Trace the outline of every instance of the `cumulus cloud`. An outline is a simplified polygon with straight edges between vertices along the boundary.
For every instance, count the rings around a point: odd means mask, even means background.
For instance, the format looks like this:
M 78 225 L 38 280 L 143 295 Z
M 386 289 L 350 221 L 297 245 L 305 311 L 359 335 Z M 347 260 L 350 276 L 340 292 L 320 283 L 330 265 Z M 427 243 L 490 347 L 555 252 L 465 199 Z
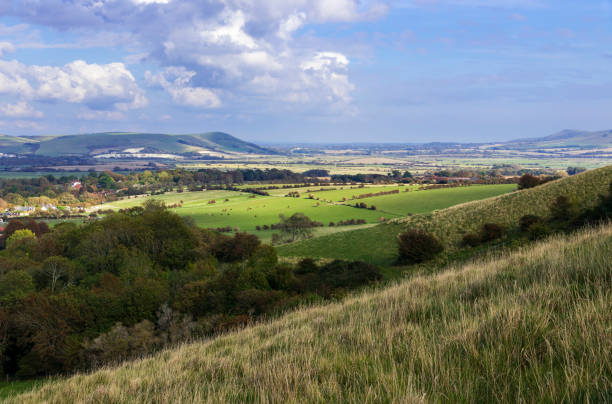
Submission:
M 152 85 L 158 85 L 167 91 L 170 95 L 175 103 L 182 105 L 199 108 L 215 108 L 220 106 L 221 102 L 216 94 L 212 91 L 206 88 L 200 87 L 194 87 L 190 84 L 193 76 L 195 76 L 195 72 L 186 70 L 184 67 L 171 67 L 165 69 L 163 72 L 156 74 L 147 71 L 145 77 L 148 83 Z
M 249 100 L 253 94 L 257 95 L 256 102 L 260 103 L 263 97 L 273 102 L 291 99 L 301 102 L 348 102 L 354 87 L 348 76 L 348 57 L 340 50 L 327 47 L 325 41 L 311 37 L 302 41 L 299 35 L 300 29 L 311 24 L 358 21 L 379 16 L 386 12 L 385 0 L 124 0 L 80 2 L 23 0 L 14 3 L 13 13 L 26 21 L 82 32 L 90 30 L 120 33 L 130 36 L 131 53 L 135 56 L 126 60 L 130 63 L 145 59 L 149 62 L 157 62 L 163 70 L 150 73 L 148 80 L 164 88 L 176 103 L 201 108 L 217 107 L 222 103 L 221 95 L 236 99 Z M 104 106 L 104 97 L 98 97 L 93 94 L 113 94 L 110 99 L 126 95 L 110 87 L 86 89 L 82 100 L 90 99 L 93 108 L 96 103 Z M 81 93 L 62 88 L 60 92 L 54 90 L 47 94 L 62 93 L 64 98 L 77 100 Z M 52 77 L 54 85 L 60 85 L 59 77 Z M 122 81 L 124 89 L 130 79 Z M 139 92 L 131 86 L 133 96 Z M 182 66 L 182 71 L 174 70 Z
M 311 75 L 309 76 L 329 89 L 329 93 L 327 97 L 329 101 L 333 101 L 340 100 L 345 102 L 350 101 L 350 92 L 354 89 L 354 85 L 350 82 L 346 72 L 348 68 L 349 62 L 348 58 L 342 54 L 334 52 L 319 52 L 312 58 L 301 65 L 302 70 L 306 73 Z
M 144 107 L 147 103 L 144 92 L 138 85 L 132 74 L 128 71 L 123 63 L 112 63 L 104 65 L 96 64 L 89 64 L 83 61 L 75 61 L 61 67 L 49 66 L 25 65 L 16 61 L 0 61 L 0 93 L 16 95 L 31 100 L 58 101 L 83 104 L 92 109 L 106 110 L 113 109 L 125 110 Z
M 34 109 L 31 105 L 24 101 L 20 101 L 14 104 L 0 105 L 0 114 L 6 117 L 15 118 L 43 118 L 43 113 Z

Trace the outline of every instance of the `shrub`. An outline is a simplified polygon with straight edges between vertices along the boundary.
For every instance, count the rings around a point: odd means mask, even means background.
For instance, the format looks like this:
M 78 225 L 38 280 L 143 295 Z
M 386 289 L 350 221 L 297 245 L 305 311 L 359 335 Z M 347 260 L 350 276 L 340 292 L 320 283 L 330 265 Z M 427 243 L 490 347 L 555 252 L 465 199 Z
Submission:
M 552 230 L 547 224 L 542 221 L 531 224 L 528 229 L 528 235 L 529 239 L 534 240 L 540 239 L 545 237 L 549 235 Z
M 524 232 L 529 230 L 529 228 L 537 223 L 539 223 L 543 222 L 542 218 L 536 215 L 525 215 L 519 219 L 519 225 L 520 229 Z
M 430 234 L 422 230 L 410 230 L 406 232 L 398 235 L 398 246 L 399 252 L 398 263 L 403 264 L 411 264 L 423 262 L 431 259 L 444 250 L 444 248 L 440 241 Z
M 520 177 L 518 184 L 518 189 L 526 189 L 535 187 L 541 184 L 541 182 L 539 178 L 530 174 L 524 174 L 524 175 Z
M 557 222 L 567 222 L 575 217 L 575 209 L 574 204 L 570 201 L 568 197 L 564 196 L 558 196 L 553 203 L 550 208 L 551 214 L 551 220 Z
M 214 246 L 214 254 L 219 261 L 228 262 L 234 262 L 244 260 L 249 257 L 259 248 L 260 244 L 259 238 L 253 235 L 245 233 L 236 233 L 233 238 L 226 236 L 219 236 Z
M 481 233 L 481 238 L 480 236 L 482 242 L 486 242 L 498 239 L 502 237 L 504 232 L 503 227 L 497 224 L 493 223 L 486 223 L 482 226 Z
M 463 236 L 462 243 L 463 246 L 467 246 L 474 247 L 480 244 L 481 242 L 481 238 L 476 234 L 472 233 L 468 233 Z

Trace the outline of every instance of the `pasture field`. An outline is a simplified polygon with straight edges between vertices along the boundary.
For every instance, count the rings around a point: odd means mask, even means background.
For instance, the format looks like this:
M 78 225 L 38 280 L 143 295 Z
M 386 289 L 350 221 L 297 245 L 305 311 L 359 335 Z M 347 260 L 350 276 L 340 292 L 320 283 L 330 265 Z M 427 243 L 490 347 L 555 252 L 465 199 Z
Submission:
M 106 208 L 125 208 L 140 205 L 147 199 L 151 198 L 163 201 L 170 206 L 183 201 L 182 207 L 172 209 L 175 213 L 193 218 L 197 225 L 208 228 L 214 228 L 230 226 L 259 236 L 262 240 L 267 241 L 272 237 L 273 231 L 269 230 L 256 230 L 256 226 L 271 225 L 279 222 L 279 213 L 289 216 L 295 213 L 303 213 L 313 220 L 322 222 L 327 226 L 331 221 L 336 222 L 340 220 L 363 219 L 369 224 L 378 223 L 381 217 L 389 219 L 399 215 L 382 214 L 378 212 L 341 205 L 331 204 L 304 198 L 290 198 L 278 196 L 262 196 L 232 191 L 203 191 L 194 192 L 173 193 L 151 197 L 142 197 L 118 201 L 102 205 Z M 349 230 L 356 226 L 344 226 L 340 227 L 322 227 L 315 229 L 315 235 L 321 235 L 338 231 Z M 208 202 L 214 200 L 214 205 Z
M 415 190 L 419 187 L 415 185 L 400 185 L 369 185 L 362 187 L 358 185 L 345 185 L 319 186 L 312 186 L 294 189 L 280 190 L 271 190 L 267 192 L 274 195 L 274 191 L 284 191 L 277 194 L 284 195 L 291 191 L 299 191 L 302 197 L 308 197 L 312 194 L 316 198 L 327 201 L 330 203 L 343 202 L 343 198 L 350 200 L 365 194 L 394 191 L 404 192 L 406 189 Z
M 304 308 L 275 319 L 205 341 L 186 344 L 151 357 L 48 383 L 7 399 L 10 404 L 77 402 L 117 403 L 156 402 L 190 403 L 287 402 L 379 403 L 384 402 L 422 403 L 435 402 L 609 402 L 612 389 L 612 339 L 606 338 L 612 325 L 612 287 L 609 264 L 612 260 L 612 226 L 584 230 L 570 236 L 556 236 L 514 252 L 440 269 L 434 274 L 418 274 L 387 287 L 354 294 L 336 303 Z
M 598 201 L 597 195 L 608 193 L 612 176 L 612 165 L 555 181 L 533 188 L 504 194 L 496 197 L 457 204 L 450 204 L 448 208 L 402 218 L 368 229 L 361 229 L 298 242 L 281 246 L 277 250 L 281 256 L 349 259 L 352 257 L 380 265 L 390 265 L 396 253 L 396 235 L 408 228 L 422 228 L 433 234 L 451 249 L 456 248 L 464 234 L 471 232 L 477 232 L 484 223 L 496 223 L 506 227 L 517 226 L 521 216 L 529 214 L 545 217 L 549 214 L 550 206 L 557 197 L 563 195 L 568 197 L 582 209 L 595 205 Z M 409 195 L 430 194 L 438 190 L 405 193 Z M 442 191 L 461 190 L 456 188 Z M 477 187 L 469 187 L 472 191 Z M 376 206 L 383 206 L 376 202 Z
M 366 203 L 368 206 L 373 205 L 377 206 L 377 211 L 397 215 L 405 216 L 413 214 L 419 214 L 426 213 L 471 201 L 484 199 L 514 191 L 518 187 L 514 184 L 500 184 L 498 185 L 475 185 L 468 187 L 462 187 L 442 189 L 422 190 L 406 187 L 410 196 L 406 195 L 406 191 L 400 187 L 400 193 L 359 199 L 358 201 Z
M 182 207 L 172 208 L 176 213 L 193 218 L 198 226 L 209 228 L 214 228 L 230 226 L 257 235 L 266 242 L 271 238 L 273 230 L 257 230 L 256 226 L 271 225 L 279 222 L 279 213 L 289 216 L 295 213 L 303 213 L 313 220 L 321 222 L 326 226 L 331 222 L 354 219 L 364 219 L 369 226 L 346 226 L 320 227 L 315 229 L 315 236 L 320 236 L 368 227 L 380 222 L 381 218 L 388 219 L 399 218 L 408 214 L 426 212 L 450 206 L 454 204 L 509 192 L 515 185 L 495 185 L 403 192 L 406 187 L 400 187 L 394 186 L 377 186 L 353 189 L 346 187 L 342 190 L 315 192 L 314 196 L 321 199 L 309 199 L 307 193 L 298 198 L 280 196 L 294 189 L 276 190 L 276 195 L 262 196 L 234 191 L 211 191 L 172 193 L 156 196 L 147 196 L 125 199 L 100 206 L 105 209 L 121 209 L 140 205 L 147 199 L 153 198 L 171 205 L 182 203 Z M 345 197 L 351 198 L 355 194 L 373 193 L 401 188 L 400 194 L 388 195 L 355 200 L 378 205 L 379 199 L 389 210 L 382 211 L 356 208 L 337 201 Z M 429 195 L 432 202 L 428 207 Z M 348 205 L 356 202 L 348 200 Z

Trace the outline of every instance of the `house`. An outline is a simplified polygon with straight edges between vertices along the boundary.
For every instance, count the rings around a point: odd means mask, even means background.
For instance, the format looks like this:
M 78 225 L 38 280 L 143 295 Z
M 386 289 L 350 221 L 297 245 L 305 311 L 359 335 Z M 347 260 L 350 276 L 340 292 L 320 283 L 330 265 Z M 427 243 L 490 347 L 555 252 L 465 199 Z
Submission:
M 79 181 L 73 181 L 70 185 L 71 189 L 78 191 L 82 188 L 82 183 Z

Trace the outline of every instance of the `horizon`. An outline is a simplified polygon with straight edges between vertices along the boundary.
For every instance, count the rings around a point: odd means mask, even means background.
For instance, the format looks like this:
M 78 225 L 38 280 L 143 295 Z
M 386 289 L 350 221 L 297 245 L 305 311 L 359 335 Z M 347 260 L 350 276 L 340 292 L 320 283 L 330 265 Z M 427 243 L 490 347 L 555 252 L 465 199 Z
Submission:
M 0 6 L 0 132 L 16 136 L 41 136 L 107 132 L 122 128 L 129 132 L 196 133 L 200 127 L 214 127 L 250 142 L 318 144 L 373 143 L 422 143 L 438 142 L 487 143 L 548 136 L 568 127 L 589 132 L 610 126 L 612 44 L 612 0 L 589 4 L 547 0 L 366 0 L 303 1 L 224 2 L 213 0 L 204 4 L 192 0 L 122 0 L 94 3 L 53 0 L 42 3 L 21 0 Z
M 544 135 L 531 138 L 519 138 L 503 139 L 488 142 L 484 141 L 458 141 L 446 140 L 422 142 L 416 141 L 407 142 L 395 141 L 390 141 L 368 142 L 364 141 L 354 142 L 330 141 L 306 142 L 302 141 L 288 142 L 262 141 L 255 141 L 243 139 L 240 136 L 221 130 L 204 131 L 187 133 L 137 132 L 132 132 L 116 130 L 97 132 L 84 133 L 52 134 L 16 135 L 4 133 L 0 133 L 0 135 L 25 138 L 50 137 L 75 136 L 83 136 L 101 134 L 150 135 L 154 134 L 159 135 L 180 136 L 211 133 L 219 133 L 229 135 L 233 137 L 263 146 L 311 146 L 322 145 L 326 146 L 345 145 L 363 146 L 380 145 L 408 145 L 445 144 L 490 144 L 500 142 L 504 143 L 513 142 L 521 140 L 530 140 L 559 135 L 565 132 L 598 133 L 612 131 L 612 129 L 603 129 L 591 131 L 584 131 L 577 129 L 570 129 L 566 128 L 554 133 Z

